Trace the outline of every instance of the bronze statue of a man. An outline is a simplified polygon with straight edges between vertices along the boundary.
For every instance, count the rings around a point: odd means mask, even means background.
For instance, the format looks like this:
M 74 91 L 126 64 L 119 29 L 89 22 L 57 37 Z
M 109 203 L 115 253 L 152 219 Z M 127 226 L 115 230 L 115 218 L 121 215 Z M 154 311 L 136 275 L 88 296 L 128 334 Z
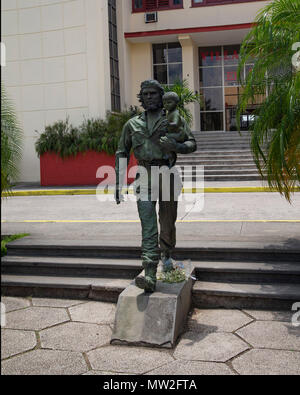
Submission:
M 171 255 L 176 243 L 176 230 L 175 225 L 177 217 L 178 197 L 181 192 L 181 183 L 179 175 L 172 171 L 169 184 L 164 182 L 161 169 L 172 169 L 176 162 L 177 153 L 184 154 L 193 153 L 196 149 L 196 141 L 186 121 L 182 118 L 180 123 L 181 127 L 180 133 L 182 142 L 177 142 L 174 138 L 168 137 L 168 121 L 163 105 L 164 88 L 156 80 L 148 80 L 141 83 L 141 90 L 138 96 L 142 106 L 145 110 L 142 114 L 134 117 L 127 122 L 124 126 L 116 154 L 116 189 L 115 198 L 118 205 L 123 199 L 121 194 L 122 182 L 124 171 L 120 166 L 120 158 L 126 158 L 128 164 L 131 148 L 138 162 L 139 168 L 136 178 L 136 185 L 135 192 L 137 196 L 137 206 L 142 228 L 142 264 L 145 270 L 145 277 L 140 276 L 136 278 L 136 285 L 148 293 L 155 292 L 157 267 L 160 259 L 159 248 L 160 243 L 162 264 L 165 272 L 173 269 Z M 156 208 L 157 200 L 159 204 L 160 235 L 158 244 L 158 230 Z M 167 184 L 169 199 L 163 199 L 162 192 Z M 158 173 L 152 172 L 154 168 L 159 169 Z M 182 140 L 182 132 L 185 136 Z

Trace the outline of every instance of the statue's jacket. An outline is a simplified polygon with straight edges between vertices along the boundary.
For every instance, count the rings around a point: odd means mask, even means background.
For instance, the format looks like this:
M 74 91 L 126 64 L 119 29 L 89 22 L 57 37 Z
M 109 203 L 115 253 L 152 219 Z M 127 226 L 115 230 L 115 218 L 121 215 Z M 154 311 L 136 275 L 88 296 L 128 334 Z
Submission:
M 141 114 L 130 119 L 124 126 L 116 154 L 116 171 L 118 171 L 118 158 L 129 158 L 131 149 L 133 149 L 134 154 L 138 162 L 150 162 L 154 160 L 163 160 L 165 153 L 159 143 L 159 140 L 161 136 L 167 135 L 168 129 L 168 123 L 164 111 L 162 111 L 162 115 L 154 125 L 152 129 L 147 128 L 147 110 Z M 195 139 L 186 121 L 181 116 L 185 137 L 185 141 L 182 143 L 177 143 L 177 148 L 175 153 L 175 159 L 177 153 L 187 154 L 194 152 L 197 148 Z M 176 158 L 173 164 L 175 164 Z

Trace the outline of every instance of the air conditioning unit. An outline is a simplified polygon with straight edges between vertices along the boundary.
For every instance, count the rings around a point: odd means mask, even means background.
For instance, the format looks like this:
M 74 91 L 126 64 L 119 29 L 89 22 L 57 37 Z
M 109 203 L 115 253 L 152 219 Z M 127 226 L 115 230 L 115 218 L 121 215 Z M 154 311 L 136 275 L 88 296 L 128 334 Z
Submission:
M 157 22 L 158 18 L 157 16 L 157 12 L 156 11 L 154 12 L 149 12 L 145 13 L 145 23 L 150 23 Z

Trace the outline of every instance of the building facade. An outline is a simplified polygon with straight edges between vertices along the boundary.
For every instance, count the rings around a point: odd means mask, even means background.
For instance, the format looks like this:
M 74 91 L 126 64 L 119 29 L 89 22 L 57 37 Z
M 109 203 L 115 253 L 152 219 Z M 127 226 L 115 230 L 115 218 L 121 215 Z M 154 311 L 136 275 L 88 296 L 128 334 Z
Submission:
M 104 117 L 107 110 L 118 111 L 132 105 L 138 105 L 137 95 L 142 80 L 153 78 L 170 85 L 177 79 L 186 79 L 191 89 L 199 92 L 203 98 L 201 106 L 192 104 L 191 109 L 194 119 L 193 129 L 201 131 L 231 130 L 235 123 L 235 111 L 240 88 L 237 82 L 237 67 L 240 44 L 249 30 L 259 10 L 269 2 L 260 0 L 2 0 L 2 40 L 6 47 L 6 66 L 2 68 L 3 83 L 17 110 L 17 115 L 25 135 L 21 182 L 38 182 L 40 177 L 39 160 L 34 148 L 34 141 L 46 125 L 69 116 L 71 123 L 80 124 L 84 117 Z M 244 70 L 245 76 L 254 64 L 250 61 Z

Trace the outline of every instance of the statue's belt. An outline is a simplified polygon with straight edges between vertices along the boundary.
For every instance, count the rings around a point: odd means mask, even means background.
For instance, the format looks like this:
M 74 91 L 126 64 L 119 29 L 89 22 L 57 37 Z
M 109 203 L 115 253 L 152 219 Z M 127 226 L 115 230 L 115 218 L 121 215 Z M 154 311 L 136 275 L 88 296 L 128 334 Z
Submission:
M 155 160 L 147 161 L 140 161 L 139 159 L 138 164 L 140 166 L 146 167 L 155 166 L 169 166 L 169 162 L 168 160 L 158 159 L 153 159 Z

